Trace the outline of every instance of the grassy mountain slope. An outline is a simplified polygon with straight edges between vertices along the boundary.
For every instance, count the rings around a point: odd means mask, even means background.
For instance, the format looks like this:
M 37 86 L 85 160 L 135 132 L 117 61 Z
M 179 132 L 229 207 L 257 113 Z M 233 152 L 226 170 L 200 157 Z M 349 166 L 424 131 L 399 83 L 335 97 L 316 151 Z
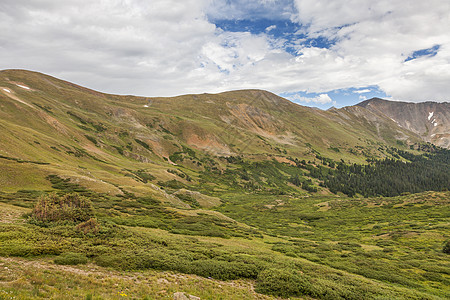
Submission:
M 373 130 L 366 124 L 359 125 L 354 120 L 357 116 L 343 113 L 325 112 L 301 106 L 267 92 L 255 90 L 227 92 L 215 95 L 188 95 L 170 98 L 150 98 L 102 94 L 43 74 L 19 70 L 7 70 L 0 73 L 0 115 L 1 137 L 0 155 L 14 159 L 32 161 L 17 167 L 25 174 L 40 172 L 73 176 L 84 185 L 88 184 L 100 191 L 117 193 L 117 185 L 139 186 L 137 182 L 123 181 L 124 169 L 152 169 L 152 174 L 163 181 L 175 177 L 165 171 L 171 164 L 168 158 L 175 153 L 183 153 L 190 150 L 198 152 L 199 160 L 211 157 L 234 155 L 274 157 L 284 158 L 289 156 L 313 160 L 316 152 L 331 158 L 363 163 L 367 157 L 383 157 L 387 155 L 379 145 L 396 145 L 397 138 L 407 143 L 417 142 L 418 138 L 413 134 L 397 128 L 386 127 L 382 133 Z M 187 166 L 193 170 L 202 170 L 198 160 L 193 159 Z M 11 179 L 2 179 L 6 189 L 9 183 L 14 190 L 14 174 Z M 35 188 L 45 184 L 37 179 L 29 184 Z M 146 191 L 148 187 L 139 187 Z

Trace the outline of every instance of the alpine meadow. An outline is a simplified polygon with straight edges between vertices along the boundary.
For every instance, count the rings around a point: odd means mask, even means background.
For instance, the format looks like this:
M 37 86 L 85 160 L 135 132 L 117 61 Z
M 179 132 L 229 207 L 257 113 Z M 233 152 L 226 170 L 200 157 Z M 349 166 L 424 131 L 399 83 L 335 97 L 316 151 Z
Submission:
M 356 299 L 450 299 L 450 104 L 446 102 L 400 102 L 374 98 L 355 105 L 325 110 L 299 105 L 269 92 L 255 89 L 165 97 L 122 96 L 102 93 L 37 72 L 10 69 L 0 71 L 0 299 Z

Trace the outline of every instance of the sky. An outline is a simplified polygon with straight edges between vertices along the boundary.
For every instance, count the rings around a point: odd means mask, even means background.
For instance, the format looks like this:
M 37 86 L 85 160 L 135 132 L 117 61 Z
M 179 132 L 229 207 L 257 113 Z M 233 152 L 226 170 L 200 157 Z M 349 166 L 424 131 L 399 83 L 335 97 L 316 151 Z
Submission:
M 0 0 L 0 69 L 26 69 L 44 73 L 106 93 L 148 96 L 172 96 L 191 93 L 212 93 L 240 89 L 260 89 L 267 90 L 302 105 L 324 108 L 352 105 L 372 97 L 415 102 L 430 101 L 450 101 L 450 1 L 446 0 L 249 0 L 66 0 Z

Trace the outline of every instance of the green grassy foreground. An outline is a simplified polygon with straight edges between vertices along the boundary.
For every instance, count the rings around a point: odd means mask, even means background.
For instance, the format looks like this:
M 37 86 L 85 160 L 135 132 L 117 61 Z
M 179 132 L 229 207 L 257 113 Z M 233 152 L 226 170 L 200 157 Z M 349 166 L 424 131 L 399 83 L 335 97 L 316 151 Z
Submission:
M 108 299 L 123 291 L 131 299 L 171 299 L 173 292 L 182 291 L 207 299 L 248 299 L 257 297 L 252 290 L 253 285 L 256 292 L 284 297 L 308 297 L 322 299 L 444 299 L 449 297 L 450 280 L 448 255 L 442 252 L 443 244 L 449 237 L 449 192 L 433 192 L 388 198 L 340 198 L 328 196 L 298 198 L 286 195 L 251 195 L 227 194 L 215 215 L 206 214 L 192 208 L 190 215 L 163 207 L 155 202 L 143 206 L 144 198 L 118 202 L 109 208 L 100 200 L 93 201 L 93 214 L 99 225 L 98 230 L 84 232 L 76 222 L 40 222 L 30 219 L 31 208 L 36 202 L 36 194 L 23 192 L 14 194 L 1 194 L 0 253 L 2 266 L 0 287 L 3 299 L 43 297 L 65 298 L 59 289 L 68 287 L 72 298 Z M 183 284 L 176 285 L 168 279 L 171 275 L 182 279 Z M 166 284 L 148 284 L 150 278 L 155 278 Z M 224 218 L 219 211 L 232 218 Z
M 32 260 L 24 259 L 0 258 L 2 285 L 0 289 L 0 299 L 34 299 L 39 298 L 50 299 L 173 299 L 174 293 L 183 292 L 187 295 L 195 295 L 203 299 L 272 299 L 273 297 L 258 294 L 252 291 L 252 283 L 244 280 L 224 281 L 209 279 L 193 275 L 187 275 L 170 272 L 162 272 L 150 270 L 138 272 L 116 271 L 92 264 L 73 266 L 65 266 L 55 265 L 51 259 Z

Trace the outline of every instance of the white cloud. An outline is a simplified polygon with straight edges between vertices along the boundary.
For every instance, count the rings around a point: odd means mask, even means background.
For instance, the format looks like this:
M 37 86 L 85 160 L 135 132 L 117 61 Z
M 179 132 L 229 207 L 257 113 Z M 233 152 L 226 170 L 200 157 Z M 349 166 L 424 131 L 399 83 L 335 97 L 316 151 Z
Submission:
M 335 101 L 334 101 L 330 98 L 328 94 L 321 94 L 317 96 L 313 97 L 305 97 L 298 94 L 295 94 L 286 98 L 294 102 L 309 103 L 323 104 L 327 104 L 331 103 L 335 104 Z
M 331 60 L 340 61 L 343 70 L 332 73 L 344 75 L 341 79 L 333 79 L 327 87 L 320 87 L 319 89 L 342 87 L 377 85 L 385 92 L 395 98 L 406 99 L 415 101 L 430 100 L 449 101 L 450 87 L 444 83 L 450 81 L 450 52 L 450 35 L 447 30 L 450 26 L 450 1 L 431 0 L 426 2 L 382 0 L 378 1 L 362 0 L 339 0 L 335 1 L 319 0 L 295 0 L 298 11 L 297 22 L 310 24 L 306 31 L 311 36 L 323 36 L 336 41 L 335 45 L 326 51 L 326 56 L 333 59 L 322 59 L 322 64 L 316 64 L 324 71 L 329 71 Z M 435 45 L 442 45 L 435 57 L 424 57 L 406 62 L 405 59 L 415 51 L 429 48 Z
M 217 66 L 220 70 L 225 70 L 229 72 L 236 70 L 237 71 L 246 67 L 251 67 L 256 63 L 264 59 L 266 54 L 270 51 L 270 46 L 267 39 L 263 36 L 254 36 L 247 32 L 239 33 L 232 33 L 222 32 L 216 35 L 216 37 L 202 47 L 201 55 L 200 57 L 205 64 L 212 63 Z
M 426 2 L 403 0 L 394 1 L 388 0 L 373 1 L 367 0 L 232 0 L 228 1 L 210 0 L 150 0 L 106 0 L 102 1 L 72 0 L 62 1 L 3 0 L 0 6 L 0 68 L 22 68 L 40 71 L 109 93 L 134 94 L 153 96 L 165 96 L 188 93 L 216 92 L 225 90 L 245 88 L 262 88 L 278 93 L 292 93 L 300 91 L 321 94 L 312 103 L 332 103 L 326 92 L 337 89 L 357 88 L 356 93 L 365 93 L 368 86 L 376 86 L 393 98 L 414 101 L 433 100 L 448 101 L 450 93 L 450 17 L 450 1 L 430 0 Z M 211 20 L 220 19 L 269 18 L 276 20 L 293 20 L 303 24 L 302 29 L 310 38 L 320 36 L 334 42 L 328 49 L 304 44 L 305 38 L 287 41 L 285 37 L 275 38 L 266 34 L 275 27 L 269 26 L 264 33 L 226 32 L 216 27 Z M 421 57 L 404 62 L 415 51 L 435 46 L 441 45 L 436 56 Z M 288 53 L 284 48 L 286 43 L 294 45 L 299 54 Z
M 266 32 L 270 32 L 270 31 L 275 29 L 278 27 L 275 25 L 270 25 L 272 26 L 268 26 L 265 30 Z
M 163 86 L 174 88 L 174 82 L 179 82 L 182 91 L 186 73 L 198 66 L 198 54 L 209 38 L 215 34 L 216 27 L 207 21 L 203 11 L 206 1 L 192 0 L 180 2 L 176 1 L 154 0 L 150 3 L 143 1 L 65 1 L 59 5 L 47 1 L 38 6 L 32 1 L 7 0 L 8 4 L 0 12 L 0 46 L 1 68 L 25 68 L 45 72 L 109 92 L 151 94 L 170 94 Z
M 360 94 L 367 93 L 371 92 L 371 90 L 369 89 L 363 89 L 361 90 L 356 90 L 352 92 L 355 93 Z

